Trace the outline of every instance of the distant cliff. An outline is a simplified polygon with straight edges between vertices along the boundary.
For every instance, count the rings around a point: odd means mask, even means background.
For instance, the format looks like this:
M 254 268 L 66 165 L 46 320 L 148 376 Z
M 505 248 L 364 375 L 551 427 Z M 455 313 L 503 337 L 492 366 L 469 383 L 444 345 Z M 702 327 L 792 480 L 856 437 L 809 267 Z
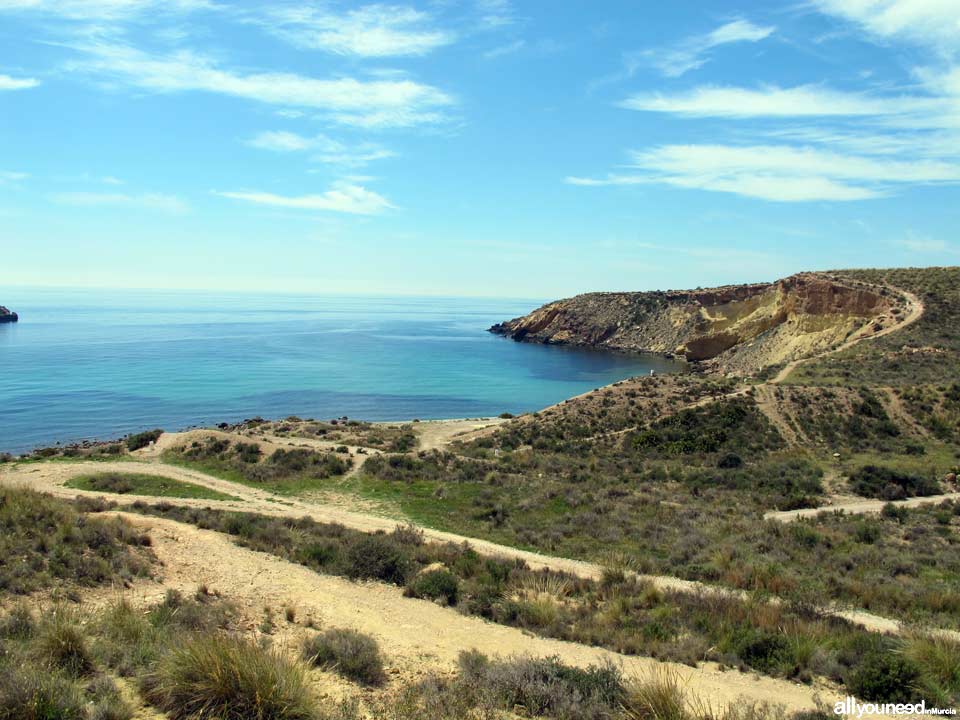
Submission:
M 753 374 L 763 367 L 805 356 L 839 345 L 854 333 L 877 330 L 895 322 L 905 302 L 885 288 L 821 273 L 802 273 L 775 282 L 682 291 L 591 293 L 550 303 L 525 316 L 492 326 L 489 331 L 522 341 L 626 351 L 647 351 L 679 356 L 712 369 L 739 374 Z
M 0 323 L 16 322 L 18 321 L 18 317 L 17 313 L 10 311 L 7 307 L 0 306 Z

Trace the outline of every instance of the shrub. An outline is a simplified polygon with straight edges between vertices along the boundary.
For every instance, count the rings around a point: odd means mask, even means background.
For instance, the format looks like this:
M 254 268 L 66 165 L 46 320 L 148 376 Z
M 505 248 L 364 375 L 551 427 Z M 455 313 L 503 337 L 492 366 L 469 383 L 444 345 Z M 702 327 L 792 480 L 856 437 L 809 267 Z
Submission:
M 490 661 L 479 652 L 471 651 L 460 654 L 460 671 L 464 682 L 489 694 L 505 709 L 524 708 L 528 714 L 536 716 L 544 715 L 561 720 L 606 720 L 619 708 L 625 697 L 625 689 L 620 671 L 612 665 L 592 666 L 585 669 L 565 665 L 557 658 L 513 658 L 505 660 Z
M 0 672 L 0 720 L 86 720 L 85 701 L 75 684 L 57 672 L 39 672 L 35 669 L 19 667 L 14 667 Z
M 916 687 L 920 676 L 919 668 L 910 660 L 893 652 L 887 651 L 875 650 L 865 655 L 861 663 L 846 680 L 847 687 L 855 695 L 866 701 L 886 703 L 912 703 L 918 700 Z
M 41 626 L 34 646 L 39 660 L 48 665 L 62 670 L 72 676 L 77 677 L 89 674 L 95 667 L 93 658 L 88 648 L 87 640 L 76 618 L 70 613 L 64 610 L 57 610 Z
M 0 619 L 0 638 L 18 640 L 24 640 L 28 639 L 34 635 L 36 631 L 36 624 L 32 614 L 28 607 L 22 603 L 13 607 L 6 616 Z
M 955 703 L 960 693 L 960 643 L 940 635 L 918 636 L 908 639 L 903 651 L 905 658 L 919 668 L 922 676 L 919 684 L 923 691 L 923 695 L 930 701 L 942 707 Z
M 127 448 L 131 452 L 145 447 L 155 442 L 165 432 L 161 429 L 155 429 L 128 436 L 125 441 Z
M 439 568 L 422 572 L 415 577 L 407 586 L 405 594 L 412 597 L 434 600 L 441 600 L 448 605 L 456 605 L 459 595 L 459 582 L 457 577 L 446 568 Z
M 403 586 L 412 568 L 412 561 L 406 552 L 395 542 L 385 535 L 364 535 L 351 542 L 344 555 L 345 574 L 352 579 L 375 579 Z
M 376 640 L 370 636 L 348 629 L 331 629 L 307 639 L 304 643 L 302 652 L 304 659 L 314 665 L 332 670 L 353 681 L 367 685 L 381 685 L 385 680 L 382 658 Z
M 889 500 L 895 500 L 907 497 L 936 495 L 941 492 L 939 484 L 934 480 L 904 473 L 887 467 L 872 465 L 865 465 L 850 475 L 850 484 L 853 492 L 861 496 Z
M 16 562 L 0 562 L 0 592 L 26 594 L 53 584 L 71 582 L 84 585 L 104 584 L 117 578 L 148 574 L 149 565 L 141 555 L 130 548 L 143 545 L 146 537 L 121 520 L 87 517 L 80 514 L 66 502 L 25 489 L 0 489 L 0 559 L 16 558 Z
M 144 697 L 175 720 L 186 720 L 198 717 L 221 717 L 233 720 L 315 720 L 318 712 L 302 667 L 288 660 L 278 652 L 264 649 L 249 641 L 220 634 L 202 634 L 191 638 L 168 651 L 159 661 L 155 670 L 143 678 Z

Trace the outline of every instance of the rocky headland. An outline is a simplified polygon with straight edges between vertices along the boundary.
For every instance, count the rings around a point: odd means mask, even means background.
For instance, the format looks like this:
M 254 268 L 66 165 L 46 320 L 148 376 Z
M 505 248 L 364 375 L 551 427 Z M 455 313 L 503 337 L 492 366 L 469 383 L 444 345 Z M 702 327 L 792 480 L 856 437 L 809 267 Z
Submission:
M 903 312 L 907 302 L 891 290 L 827 273 L 802 273 L 773 282 L 703 289 L 642 292 L 602 292 L 585 294 L 549 303 L 525 316 L 494 325 L 489 331 L 520 341 L 567 345 L 631 352 L 654 352 L 683 358 L 705 369 L 749 376 L 767 366 L 779 364 L 835 348 L 856 334 L 877 332 L 893 324 Z
M 19 318 L 18 317 L 17 313 L 14 312 L 5 307 L 0 306 L 0 323 L 4 323 L 17 322 Z

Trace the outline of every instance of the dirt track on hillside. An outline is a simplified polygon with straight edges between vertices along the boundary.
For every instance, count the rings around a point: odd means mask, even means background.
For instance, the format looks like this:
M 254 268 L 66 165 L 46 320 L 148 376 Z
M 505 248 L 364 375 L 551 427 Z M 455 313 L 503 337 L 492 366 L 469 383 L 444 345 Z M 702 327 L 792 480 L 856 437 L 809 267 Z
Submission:
M 392 531 L 402 519 L 377 515 L 281 496 L 210 476 L 201 472 L 155 462 L 88 462 L 29 463 L 0 468 L 0 485 L 28 487 L 60 497 L 71 498 L 80 496 L 104 498 L 122 503 L 130 503 L 139 500 L 149 503 L 161 501 L 184 507 L 204 507 L 292 518 L 309 517 L 317 522 L 336 523 L 365 532 Z M 224 501 L 178 498 L 162 498 L 129 494 L 121 495 L 80 490 L 64 487 L 66 481 L 76 476 L 105 470 L 152 474 L 201 485 L 235 496 L 238 500 Z M 423 528 L 425 539 L 434 542 L 468 543 L 478 552 L 488 555 L 524 560 L 534 570 L 544 568 L 594 580 L 601 578 L 605 568 L 601 565 L 584 561 L 545 555 L 453 533 Z M 735 591 L 669 576 L 639 575 L 661 589 L 688 592 L 729 593 L 743 595 Z M 831 611 L 867 629 L 879 632 L 897 633 L 902 630 L 898 621 L 857 610 Z M 943 634 L 960 640 L 960 631 L 941 630 Z
M 387 659 L 389 669 L 406 680 L 433 670 L 448 671 L 454 668 L 459 652 L 475 648 L 489 655 L 511 655 L 556 656 L 570 665 L 585 666 L 610 660 L 622 667 L 626 675 L 645 677 L 655 670 L 668 669 L 678 675 L 684 688 L 716 704 L 730 704 L 742 697 L 784 705 L 791 711 L 814 707 L 814 687 L 731 670 L 723 671 L 711 663 L 696 669 L 673 663 L 664 663 L 648 658 L 621 655 L 598 648 L 533 636 L 521 630 L 487 622 L 429 602 L 402 597 L 402 589 L 379 583 L 356 583 L 337 577 L 320 575 L 272 556 L 236 546 L 227 536 L 164 519 L 125 513 L 115 513 L 149 532 L 164 575 L 161 587 L 154 583 L 139 583 L 133 591 L 140 601 L 158 601 L 167 587 L 191 594 L 201 583 L 237 605 L 249 628 L 254 629 L 266 606 L 278 612 L 290 604 L 300 618 L 312 617 L 325 627 L 349 627 L 376 637 Z M 836 693 L 821 687 L 823 698 L 832 702 Z

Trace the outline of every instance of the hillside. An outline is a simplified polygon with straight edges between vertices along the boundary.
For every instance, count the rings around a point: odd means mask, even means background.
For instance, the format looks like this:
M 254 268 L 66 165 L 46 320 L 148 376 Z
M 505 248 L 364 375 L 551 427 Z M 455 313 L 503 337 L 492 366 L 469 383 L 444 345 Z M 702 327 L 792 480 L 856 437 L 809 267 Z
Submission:
M 706 368 L 742 375 L 756 374 L 761 368 L 828 351 L 854 338 L 875 334 L 897 324 L 910 307 L 909 296 L 885 285 L 848 275 L 821 273 L 802 273 L 769 284 L 755 284 L 691 290 L 620 293 L 592 293 L 550 303 L 523 317 L 493 326 L 490 331 L 520 341 L 570 345 L 622 351 L 642 351 L 677 355 Z
M 600 294 L 560 301 L 507 325 L 523 339 L 606 347 L 680 347 L 704 372 L 632 377 L 523 416 L 409 423 L 260 419 L 179 433 L 145 432 L 114 442 L 41 449 L 21 459 L 0 455 L 1 515 L 17 516 L 4 556 L 30 560 L 0 566 L 0 669 L 16 681 L 0 682 L 0 717 L 27 717 L 50 692 L 66 708 L 87 692 L 89 709 L 69 717 L 158 717 L 185 702 L 206 703 L 205 685 L 178 671 L 194 649 L 214 648 L 190 673 L 235 662 L 251 669 L 249 686 L 226 693 L 225 706 L 276 720 L 399 720 L 539 717 L 548 720 L 631 720 L 664 716 L 646 701 L 653 696 L 692 708 L 678 719 L 822 720 L 833 716 L 821 703 L 844 697 L 955 707 L 960 700 L 960 310 L 960 267 L 804 274 L 766 285 L 666 293 Z M 277 671 L 289 678 L 302 714 L 255 714 L 261 687 Z M 16 605 L 28 593 L 81 601 L 78 612 L 55 624 Z M 49 653 L 61 632 L 78 644 L 82 668 Z M 697 697 L 708 697 L 729 713 L 695 712 Z M 36 525 L 58 527 L 49 542 L 35 543 Z M 92 674 L 110 679 L 85 692 Z M 25 484 L 58 500 L 25 494 Z
M 18 321 L 18 317 L 17 313 L 11 311 L 7 308 L 3 306 L 0 306 L 0 323 L 16 322 Z

